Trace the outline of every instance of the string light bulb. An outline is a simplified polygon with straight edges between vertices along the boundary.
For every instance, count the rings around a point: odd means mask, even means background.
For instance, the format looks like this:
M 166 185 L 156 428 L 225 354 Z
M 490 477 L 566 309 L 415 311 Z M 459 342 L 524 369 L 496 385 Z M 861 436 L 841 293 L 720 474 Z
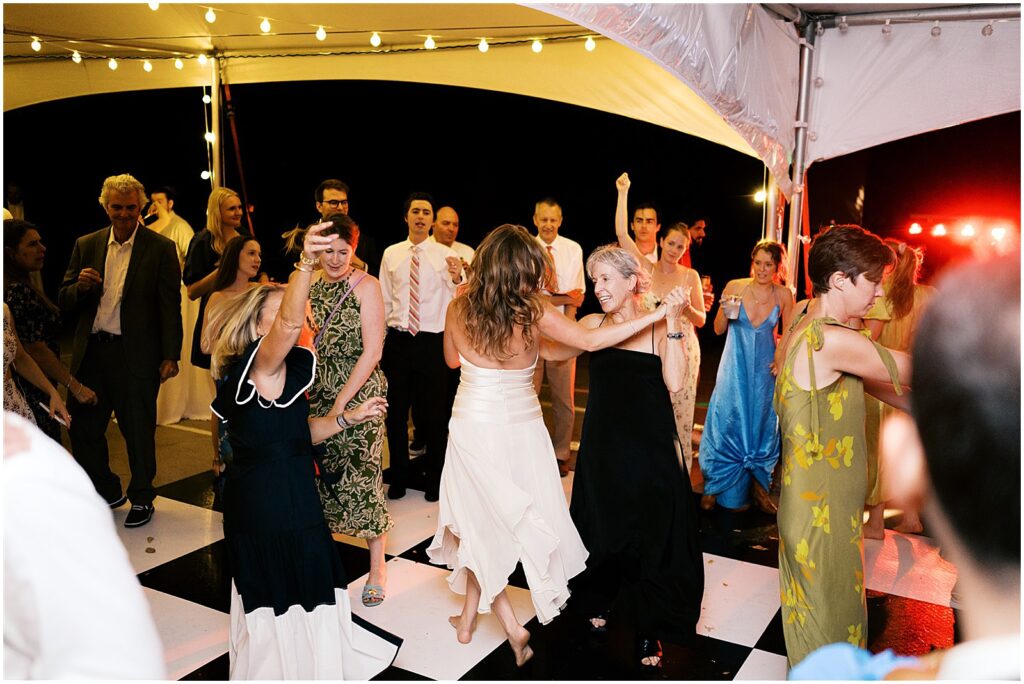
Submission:
M 269 33 L 271 30 L 271 24 L 268 18 L 263 18 L 263 19 L 259 26 L 260 30 L 264 33 Z
M 941 36 L 942 30 L 941 25 L 940 27 L 939 21 L 935 21 L 933 26 L 930 31 L 931 36 L 937 38 Z
M 182 60 L 180 58 L 176 58 L 174 62 L 174 65 L 177 70 L 182 70 L 184 65 Z
M 153 67 L 150 61 L 148 59 L 143 61 L 143 67 L 144 71 L 148 73 L 152 71 Z
M 428 35 L 425 41 L 424 40 L 424 45 L 425 49 L 430 50 L 434 49 L 437 46 L 432 36 Z
M 216 138 L 215 139 L 215 134 L 211 131 L 207 131 L 204 135 L 204 139 L 209 143 L 214 143 Z
M 991 22 L 985 25 L 981 30 L 982 35 L 985 37 L 990 37 L 993 33 L 993 26 Z
M 207 12 L 205 13 L 204 17 L 207 22 L 212 24 L 216 21 L 217 17 L 215 12 L 212 8 L 208 8 Z
M 486 53 L 489 49 L 489 45 L 486 38 L 481 38 L 478 48 L 481 53 Z
M 991 230 L 991 235 L 993 239 L 997 242 L 1002 242 L 1007 234 L 1007 229 L 1003 227 L 996 227 Z
M 82 58 L 80 54 L 77 50 L 73 50 L 71 57 L 72 61 L 76 64 L 80 64 L 82 62 Z
M 938 237 L 945 236 L 947 233 L 945 225 L 941 223 L 939 223 L 932 228 L 931 235 Z
M 114 58 L 110 58 L 108 62 L 108 67 L 113 71 L 117 70 L 118 66 L 117 60 Z
M 531 49 L 535 53 L 540 53 L 544 47 L 539 39 L 535 39 L 532 43 Z
M 151 10 L 155 11 L 159 9 L 160 3 L 158 2 L 149 2 L 148 5 Z
M 961 230 L 961 236 L 966 237 L 973 237 L 976 233 L 975 229 L 972 224 L 965 224 Z
M 198 63 L 201 67 L 206 66 L 208 62 L 208 56 L 204 53 L 200 53 L 197 58 Z
M 211 176 L 211 172 L 207 170 L 203 170 L 200 175 L 203 180 L 208 180 Z
M 763 203 L 767 197 L 767 193 L 764 189 L 760 189 L 754 193 L 753 198 L 755 202 L 759 203 Z
M 908 232 L 912 235 L 922 234 L 923 229 L 919 223 L 915 222 L 911 224 Z
M 849 27 L 845 16 L 840 18 L 840 22 L 838 24 L 838 29 L 840 33 L 845 34 L 849 31 Z
M 209 94 L 204 93 L 202 100 L 204 104 L 209 104 L 213 101 Z
M 41 50 L 41 43 L 38 37 L 33 36 L 30 44 L 33 51 L 38 52 Z
M 892 34 L 892 28 L 890 24 L 890 20 L 887 19 L 881 29 L 881 32 L 884 37 L 890 37 Z
M 323 26 L 319 26 L 315 34 L 316 39 L 320 41 L 326 40 L 327 34 Z
M 375 48 L 380 46 L 381 42 L 381 38 L 377 32 L 373 32 L 370 39 L 370 44 Z
M 589 52 L 595 51 L 596 46 L 596 42 L 592 36 L 588 36 L 585 42 L 585 49 Z

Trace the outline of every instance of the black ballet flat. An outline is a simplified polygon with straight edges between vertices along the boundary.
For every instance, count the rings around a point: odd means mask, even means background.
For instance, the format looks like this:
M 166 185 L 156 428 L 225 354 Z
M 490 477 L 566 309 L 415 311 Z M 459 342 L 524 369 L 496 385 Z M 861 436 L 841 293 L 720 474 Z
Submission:
M 637 662 L 643 670 L 650 671 L 660 670 L 664 659 L 662 647 L 659 640 L 647 638 L 638 638 L 636 644 L 636 654 Z M 643 658 L 658 657 L 658 663 L 651 665 L 643 663 Z
M 610 615 L 610 610 L 605 610 L 595 615 L 594 615 L 587 619 L 587 624 L 591 633 L 599 634 L 603 634 L 607 632 L 609 613 Z M 594 625 L 592 621 L 590 621 L 596 619 L 600 619 L 605 621 L 605 625 L 599 627 Z

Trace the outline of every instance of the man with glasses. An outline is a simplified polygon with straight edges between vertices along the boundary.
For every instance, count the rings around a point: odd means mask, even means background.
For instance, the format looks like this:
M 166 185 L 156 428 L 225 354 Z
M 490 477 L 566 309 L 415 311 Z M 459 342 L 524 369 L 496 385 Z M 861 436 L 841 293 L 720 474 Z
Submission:
M 335 213 L 349 214 L 349 186 L 339 179 L 329 179 L 322 182 L 317 188 L 315 194 L 316 208 L 323 220 Z M 352 260 L 352 265 L 356 268 L 368 271 L 372 276 L 378 277 L 380 261 L 380 255 L 376 248 L 373 238 L 369 235 L 364 226 L 360 225 L 360 235 L 355 254 Z

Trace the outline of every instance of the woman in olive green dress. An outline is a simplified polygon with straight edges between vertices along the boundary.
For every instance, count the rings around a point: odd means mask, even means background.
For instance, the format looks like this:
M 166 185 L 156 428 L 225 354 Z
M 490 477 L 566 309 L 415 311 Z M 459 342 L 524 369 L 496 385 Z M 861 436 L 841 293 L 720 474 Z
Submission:
M 323 233 L 336 238 L 319 257 L 320 277 L 310 288 L 310 313 L 318 366 L 315 382 L 310 391 L 311 412 L 315 416 L 327 415 L 358 405 L 372 397 L 387 397 L 387 382 L 379 366 L 385 332 L 385 322 L 382 296 L 377 278 L 352 267 L 352 259 L 358 240 L 359 228 L 347 215 L 337 214 L 326 218 L 334 224 Z M 371 608 L 384 601 L 386 580 L 385 550 L 386 536 L 394 523 L 387 509 L 382 480 L 382 452 L 386 432 L 383 419 L 375 419 L 343 431 L 325 442 L 324 467 L 327 472 L 341 477 L 336 485 L 328 485 L 322 477 L 318 482 L 326 519 L 332 532 L 365 539 L 370 550 L 370 568 L 367 582 L 362 591 L 362 604 Z
M 892 250 L 875 236 L 857 226 L 835 226 L 818 235 L 810 249 L 808 271 L 813 284 L 816 305 L 793 326 L 776 386 L 775 405 L 782 428 L 782 488 L 778 515 L 780 539 L 779 568 L 783 626 L 789 666 L 793 666 L 818 647 L 839 641 L 866 647 L 867 627 L 862 531 L 862 515 L 867 485 L 865 425 L 865 392 L 896 406 L 907 406 L 910 371 L 909 355 L 884 348 L 871 340 L 866 331 L 847 327 L 851 320 L 863 318 L 882 291 L 882 276 L 895 260 Z

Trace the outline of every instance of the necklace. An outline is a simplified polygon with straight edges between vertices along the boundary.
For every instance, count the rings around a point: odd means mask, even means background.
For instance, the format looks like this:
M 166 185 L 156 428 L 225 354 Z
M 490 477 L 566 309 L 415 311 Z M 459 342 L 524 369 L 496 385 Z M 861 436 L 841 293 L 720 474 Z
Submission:
M 761 305 L 767 304 L 775 287 L 772 286 L 769 287 L 769 291 L 764 300 L 759 300 L 755 294 L 754 288 L 752 284 L 750 290 L 751 295 L 755 303 Z

